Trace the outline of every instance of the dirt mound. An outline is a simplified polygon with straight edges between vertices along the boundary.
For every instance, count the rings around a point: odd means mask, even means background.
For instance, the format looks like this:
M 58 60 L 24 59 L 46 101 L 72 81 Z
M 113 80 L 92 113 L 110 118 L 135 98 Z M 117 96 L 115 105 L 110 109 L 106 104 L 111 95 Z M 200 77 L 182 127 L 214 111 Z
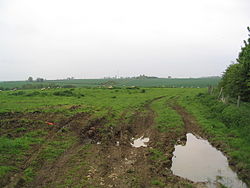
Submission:
M 101 128 L 102 130 L 103 126 L 107 120 L 103 117 L 99 118 L 98 118 L 88 121 L 87 125 L 81 128 L 80 133 L 80 139 L 83 144 L 96 143 L 102 139 Z

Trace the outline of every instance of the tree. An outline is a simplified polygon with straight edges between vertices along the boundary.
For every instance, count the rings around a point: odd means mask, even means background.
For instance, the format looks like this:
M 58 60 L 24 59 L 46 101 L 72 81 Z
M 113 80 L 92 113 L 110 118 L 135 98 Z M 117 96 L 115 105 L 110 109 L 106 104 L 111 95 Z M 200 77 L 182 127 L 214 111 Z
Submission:
M 248 41 L 244 41 L 244 47 L 241 48 L 241 53 L 240 51 L 239 56 L 236 63 L 231 64 L 226 70 L 223 75 L 219 86 L 224 88 L 223 89 L 225 94 L 235 98 L 235 97 L 240 96 L 243 101 L 250 101 L 250 34 L 249 35 Z M 248 31 L 250 32 L 250 28 L 248 26 Z
M 36 81 L 39 82 L 43 82 L 45 80 L 42 78 L 37 78 Z
M 33 80 L 34 79 L 30 76 L 28 79 L 29 82 L 32 82 Z

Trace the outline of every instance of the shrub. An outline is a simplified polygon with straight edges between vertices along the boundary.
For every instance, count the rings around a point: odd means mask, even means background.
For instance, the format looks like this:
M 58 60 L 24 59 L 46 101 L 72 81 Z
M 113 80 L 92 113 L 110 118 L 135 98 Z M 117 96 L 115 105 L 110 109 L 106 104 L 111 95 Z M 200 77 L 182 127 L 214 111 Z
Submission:
M 139 92 L 144 93 L 147 91 L 144 89 L 143 89 Z
M 36 91 L 26 94 L 26 96 L 35 96 L 40 94 L 40 92 Z
M 26 93 L 23 91 L 19 91 L 17 92 L 11 93 L 10 95 L 18 96 L 23 95 Z
M 250 121 L 249 114 L 244 109 L 235 107 L 236 106 L 228 106 L 222 111 L 221 116 L 221 120 L 228 126 L 232 126 L 241 127 L 250 125 Z
M 63 85 L 62 88 L 76 88 L 76 86 L 74 85 Z
M 65 90 L 63 91 L 57 91 L 53 93 L 53 95 L 58 96 L 69 96 L 67 97 L 71 96 L 75 96 L 75 94 L 70 90 Z
M 245 46 L 241 48 L 241 51 L 237 60 L 237 63 L 233 64 L 232 64 L 227 68 L 222 77 L 222 79 L 220 83 L 220 87 L 222 88 L 226 95 L 229 95 L 230 97 L 237 98 L 237 96 L 241 96 L 241 100 L 248 102 L 250 101 L 250 91 L 249 87 L 250 77 L 250 34 L 249 35 L 248 41 L 244 41 Z M 250 32 L 250 28 L 248 26 L 248 31 Z

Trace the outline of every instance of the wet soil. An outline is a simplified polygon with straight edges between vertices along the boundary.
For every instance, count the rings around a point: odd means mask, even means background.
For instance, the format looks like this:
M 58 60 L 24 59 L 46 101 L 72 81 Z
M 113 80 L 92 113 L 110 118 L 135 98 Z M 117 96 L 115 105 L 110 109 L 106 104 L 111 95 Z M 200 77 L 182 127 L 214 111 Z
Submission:
M 145 105 L 143 110 L 134 111 L 134 115 L 129 124 L 125 123 L 121 118 L 119 125 L 120 129 L 115 130 L 111 140 L 102 140 L 100 144 L 94 146 L 96 151 L 98 152 L 97 156 L 101 156 L 95 162 L 90 164 L 91 168 L 94 173 L 89 180 L 91 184 L 100 187 L 117 187 L 121 188 L 132 187 L 160 187 L 152 184 L 152 180 L 156 179 L 160 181 L 164 184 L 164 187 L 183 187 L 186 185 L 191 184 L 191 181 L 186 180 L 173 175 L 170 169 L 171 165 L 171 159 L 175 141 L 180 135 L 176 135 L 172 133 L 161 133 L 155 129 L 154 122 L 155 113 L 150 109 L 150 102 Z M 150 139 L 146 147 L 135 148 L 131 146 L 132 138 L 137 138 L 142 136 L 146 137 Z M 162 153 L 162 159 L 153 159 L 153 149 L 158 150 Z M 120 145 L 116 145 L 118 141 Z

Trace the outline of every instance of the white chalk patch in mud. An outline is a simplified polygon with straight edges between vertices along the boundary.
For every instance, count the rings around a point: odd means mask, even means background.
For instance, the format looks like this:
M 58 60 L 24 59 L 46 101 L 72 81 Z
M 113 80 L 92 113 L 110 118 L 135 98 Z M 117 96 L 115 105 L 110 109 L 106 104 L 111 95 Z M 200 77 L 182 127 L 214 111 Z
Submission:
M 147 147 L 147 145 L 145 143 L 149 142 L 149 138 L 143 138 L 143 136 L 140 137 L 140 138 L 133 140 L 133 143 L 131 143 L 132 146 L 137 148 L 140 147 Z
M 120 142 L 118 140 L 116 143 L 116 146 L 120 146 Z

